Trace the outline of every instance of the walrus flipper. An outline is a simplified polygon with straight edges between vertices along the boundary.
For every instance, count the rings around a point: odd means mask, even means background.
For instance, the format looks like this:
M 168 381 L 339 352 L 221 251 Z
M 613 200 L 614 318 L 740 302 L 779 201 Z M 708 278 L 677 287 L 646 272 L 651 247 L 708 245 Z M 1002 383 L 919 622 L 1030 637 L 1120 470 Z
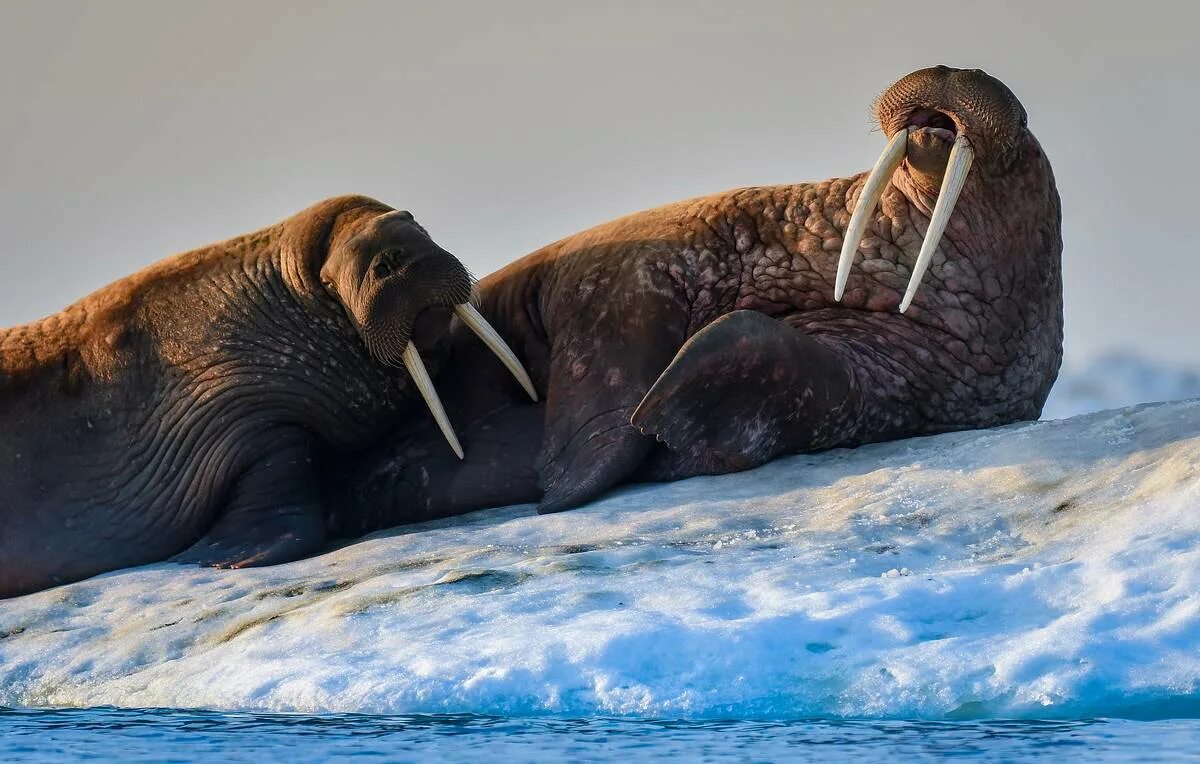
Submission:
M 587 310 L 579 310 L 575 302 L 569 302 L 573 314 L 553 334 L 544 438 L 537 466 L 544 494 L 537 510 L 542 514 L 575 508 L 628 478 L 639 467 L 654 444 L 631 426 L 630 418 L 639 401 L 670 360 L 673 351 L 686 339 L 688 309 L 667 274 L 632 262 L 605 286 L 612 299 L 589 299 Z M 589 283 L 587 275 L 571 281 Z
M 385 458 L 365 458 L 360 452 L 344 456 L 328 466 L 325 474 L 329 532 L 332 537 L 349 538 L 407 523 L 422 522 L 490 507 L 538 502 L 542 494 L 533 462 L 541 441 L 543 407 L 518 399 L 479 412 L 456 409 L 450 412 L 467 449 L 462 461 L 448 449 L 433 419 L 422 417 L 405 422 L 388 436 L 385 448 L 372 452 L 386 454 Z
M 654 456 L 641 478 L 668 479 L 697 474 L 719 474 L 756 467 L 781 454 L 815 450 L 838 445 L 845 438 L 847 423 L 856 408 L 857 395 L 848 366 L 839 355 L 808 335 L 761 313 L 743 310 L 727 314 L 701 330 L 684 345 L 641 402 L 631 420 L 640 433 L 660 439 L 668 449 Z
M 313 446 L 307 441 L 275 450 L 249 468 L 238 482 L 229 502 L 209 532 L 192 546 L 170 558 L 170 561 L 223 568 L 255 567 L 289 562 L 310 555 L 321 547 L 326 540 L 325 521 L 319 498 L 318 471 L 313 462 Z

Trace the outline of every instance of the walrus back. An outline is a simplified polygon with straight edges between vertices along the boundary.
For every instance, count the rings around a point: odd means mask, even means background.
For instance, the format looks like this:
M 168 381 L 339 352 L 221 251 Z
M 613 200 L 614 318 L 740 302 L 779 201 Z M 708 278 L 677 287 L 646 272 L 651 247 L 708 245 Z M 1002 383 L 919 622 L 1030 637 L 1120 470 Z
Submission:
M 87 321 L 85 311 L 78 309 L 68 309 L 36 322 L 0 330 L 0 420 L 6 407 L 12 404 L 18 396 L 32 385 L 48 385 L 66 392 L 77 392 L 81 378 L 80 339 Z

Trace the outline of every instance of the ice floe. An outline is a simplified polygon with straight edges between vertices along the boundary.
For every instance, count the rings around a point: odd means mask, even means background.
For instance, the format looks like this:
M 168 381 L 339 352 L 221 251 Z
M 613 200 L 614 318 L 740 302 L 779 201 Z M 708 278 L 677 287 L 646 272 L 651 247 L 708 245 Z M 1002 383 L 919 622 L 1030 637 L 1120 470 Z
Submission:
M 99 705 L 392 713 L 451 712 L 678 717 L 1044 717 L 1196 715 L 1200 705 L 1200 402 L 1185 401 L 784 459 L 748 473 L 626 489 L 578 511 L 538 517 L 529 506 L 495 509 L 450 521 L 398 529 L 299 563 L 263 569 L 222 571 L 163 565 L 134 569 L 0 603 L 0 705 Z

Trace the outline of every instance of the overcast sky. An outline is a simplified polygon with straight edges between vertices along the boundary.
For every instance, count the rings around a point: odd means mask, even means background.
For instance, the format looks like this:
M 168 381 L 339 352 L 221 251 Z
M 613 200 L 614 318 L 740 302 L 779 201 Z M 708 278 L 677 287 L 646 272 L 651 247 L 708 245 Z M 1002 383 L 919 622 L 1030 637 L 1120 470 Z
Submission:
M 884 145 L 869 119 L 869 104 L 893 79 L 931 64 L 983 68 L 1008 84 L 1028 108 L 1030 125 L 1051 157 L 1063 199 L 1068 358 L 1083 360 L 1111 347 L 1133 347 L 1159 358 L 1200 364 L 1200 218 L 1194 190 L 1200 177 L 1200 55 L 1195 44 L 1200 4 L 1149 2 L 750 3 L 548 2 L 459 3 L 71 2 L 0 0 L 0 326 L 38 319 L 102 285 L 166 255 L 267 225 L 329 195 L 358 191 L 411 211 L 479 276 L 546 243 L 626 212 L 737 186 L 817 180 L 869 168 Z

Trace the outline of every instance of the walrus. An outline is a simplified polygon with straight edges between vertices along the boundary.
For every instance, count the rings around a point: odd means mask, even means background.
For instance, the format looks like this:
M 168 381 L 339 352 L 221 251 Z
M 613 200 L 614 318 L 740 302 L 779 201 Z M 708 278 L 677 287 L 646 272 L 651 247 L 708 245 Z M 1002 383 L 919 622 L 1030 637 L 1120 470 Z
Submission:
M 327 482 L 337 499 L 331 530 L 342 535 L 499 504 L 538 502 L 541 513 L 573 508 L 624 482 L 665 480 L 751 468 L 782 455 L 1036 419 L 1056 377 L 1062 355 L 1061 213 L 1051 164 L 1027 124 L 1026 110 L 1006 85 L 981 70 L 937 66 L 910 73 L 885 89 L 872 111 L 889 144 L 873 171 L 814 183 L 736 189 L 635 213 L 557 241 L 480 281 L 480 309 L 524 360 L 545 403 L 530 406 L 502 372 L 456 332 L 451 358 L 438 383 L 444 400 L 471 453 L 463 463 L 443 456 L 427 423 L 406 421 L 378 447 L 338 463 Z
M 472 280 L 462 263 L 435 243 L 411 215 L 362 196 L 329 199 L 271 227 L 167 259 L 98 291 L 40 322 L 0 331 L 0 596 L 13 596 L 123 567 L 163 560 L 226 567 L 274 564 L 304 556 L 325 543 L 327 523 L 321 503 L 318 466 L 327 455 L 357 449 L 385 432 L 404 411 L 415 384 L 460 454 L 421 354 L 440 364 L 452 312 L 482 337 L 525 386 L 530 384 L 515 357 L 469 303 Z

